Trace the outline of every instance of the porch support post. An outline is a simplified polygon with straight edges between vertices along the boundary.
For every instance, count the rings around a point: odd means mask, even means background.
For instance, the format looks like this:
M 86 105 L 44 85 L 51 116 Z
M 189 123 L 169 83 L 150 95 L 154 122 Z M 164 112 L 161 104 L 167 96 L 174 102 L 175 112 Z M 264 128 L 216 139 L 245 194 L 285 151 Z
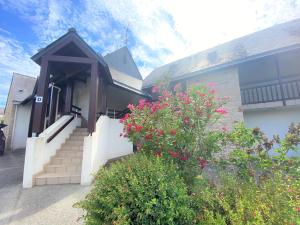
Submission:
M 36 95 L 34 108 L 33 115 L 32 136 L 36 136 L 43 131 L 46 113 L 48 98 L 49 76 L 50 78 L 49 69 L 49 65 L 48 61 L 44 58 L 43 57 L 41 61 L 40 76 L 38 80 L 38 83 Z
M 49 122 L 51 126 L 55 121 L 57 106 L 57 102 L 58 92 L 57 88 L 56 88 L 52 86 L 51 91 L 51 101 L 50 108 L 49 113 L 50 111 L 49 118 L 50 116 Z
M 106 85 L 107 87 L 105 80 L 102 78 L 100 78 L 100 99 L 101 97 L 100 106 L 100 111 L 102 114 L 106 114 L 107 108 L 107 92 Z
M 281 95 L 282 97 L 283 106 L 286 106 L 286 98 L 285 100 L 284 90 L 282 82 L 282 77 L 280 71 L 279 63 L 277 55 L 274 55 L 276 68 L 276 72 L 277 78 L 279 82 Z
M 96 119 L 96 114 L 98 98 L 99 81 L 98 68 L 97 62 L 93 62 L 91 65 L 91 76 L 90 87 L 89 106 L 88 121 L 88 125 L 87 130 L 88 128 L 88 133 L 91 133 L 95 131 Z
M 67 84 L 65 91 L 65 101 L 63 113 L 66 114 L 70 114 L 71 112 L 72 106 L 73 90 L 73 83 L 72 81 L 68 81 Z

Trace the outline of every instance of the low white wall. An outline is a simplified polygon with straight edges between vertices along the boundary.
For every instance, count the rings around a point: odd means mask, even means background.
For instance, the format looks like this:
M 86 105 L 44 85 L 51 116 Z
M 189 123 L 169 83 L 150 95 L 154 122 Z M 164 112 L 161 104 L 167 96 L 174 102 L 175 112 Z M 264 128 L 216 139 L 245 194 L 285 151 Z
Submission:
M 31 188 L 33 184 L 33 176 L 42 171 L 45 164 L 49 162 L 52 156 L 56 155 L 56 152 L 70 135 L 77 126 L 80 126 L 81 122 L 81 118 L 76 118 L 63 129 L 55 138 L 50 141 L 52 142 L 47 143 L 47 139 L 52 135 L 69 120 L 72 116 L 67 115 L 62 117 L 49 127 L 37 137 L 28 138 L 27 140 L 26 147 L 24 168 L 23 181 L 23 188 Z
M 92 183 L 94 176 L 100 168 L 102 166 L 109 160 L 115 158 L 131 154 L 133 153 L 133 144 L 126 138 L 120 136 L 123 130 L 123 124 L 120 123 L 118 119 L 112 119 L 106 116 L 101 116 L 98 120 L 96 126 L 96 130 L 91 136 L 85 137 L 84 142 L 83 159 L 82 166 L 81 181 L 81 185 L 88 185 Z

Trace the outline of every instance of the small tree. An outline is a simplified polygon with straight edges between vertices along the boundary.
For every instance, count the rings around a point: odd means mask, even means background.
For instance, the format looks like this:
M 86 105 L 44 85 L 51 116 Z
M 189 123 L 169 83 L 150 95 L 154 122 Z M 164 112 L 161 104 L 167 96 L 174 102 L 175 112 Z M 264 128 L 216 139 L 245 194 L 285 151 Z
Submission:
M 176 85 L 172 91 L 167 91 L 166 87 L 160 87 L 154 86 L 152 92 L 156 94 L 159 93 L 158 100 L 154 102 L 147 101 L 142 98 L 137 106 L 131 104 L 127 107 L 132 111 L 119 121 L 124 124 L 124 131 L 121 135 L 129 138 L 134 143 L 140 151 L 160 157 L 171 159 L 180 165 L 183 173 L 191 178 L 195 175 L 192 171 L 192 168 L 203 168 L 208 160 L 211 159 L 213 153 L 220 150 L 220 146 L 218 141 L 222 132 L 213 131 L 211 128 L 221 116 L 227 114 L 227 110 L 223 106 L 226 102 L 228 98 L 216 98 L 215 93 L 217 92 L 213 89 L 214 84 L 208 84 L 207 86 L 201 85 L 194 85 L 185 92 L 182 91 L 180 85 Z

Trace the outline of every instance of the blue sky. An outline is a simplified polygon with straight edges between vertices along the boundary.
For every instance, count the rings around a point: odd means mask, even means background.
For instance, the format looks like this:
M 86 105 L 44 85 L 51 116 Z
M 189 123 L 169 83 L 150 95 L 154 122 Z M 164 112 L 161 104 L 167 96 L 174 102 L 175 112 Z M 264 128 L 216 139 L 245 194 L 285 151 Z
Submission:
M 0 0 L 0 106 L 4 108 L 11 79 L 12 73 L 16 72 L 32 76 L 37 76 L 39 72 L 39 67 L 29 59 L 40 48 L 44 47 L 65 33 L 71 27 L 75 27 L 79 34 L 98 52 L 104 55 L 117 49 L 127 44 L 141 72 L 144 77 L 155 68 L 164 64 L 247 34 L 266 28 L 270 26 L 300 17 L 300 0 L 194 0 L 147 0 L 65 0 Z M 128 32 L 127 43 L 125 39 L 126 29 Z

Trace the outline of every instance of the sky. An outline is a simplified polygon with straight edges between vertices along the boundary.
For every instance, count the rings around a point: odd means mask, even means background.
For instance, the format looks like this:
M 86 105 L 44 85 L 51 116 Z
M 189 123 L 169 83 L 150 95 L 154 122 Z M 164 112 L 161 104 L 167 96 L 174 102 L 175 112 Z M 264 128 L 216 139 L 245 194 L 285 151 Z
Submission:
M 15 72 L 36 77 L 39 73 L 39 67 L 29 58 L 41 49 L 67 32 L 70 27 L 74 27 L 82 38 L 97 52 L 104 55 L 124 46 L 127 45 L 143 77 L 147 76 L 153 69 L 178 59 L 259 30 L 300 17 L 300 0 L 175 0 L 0 0 L 0 108 L 5 106 L 12 75 Z

